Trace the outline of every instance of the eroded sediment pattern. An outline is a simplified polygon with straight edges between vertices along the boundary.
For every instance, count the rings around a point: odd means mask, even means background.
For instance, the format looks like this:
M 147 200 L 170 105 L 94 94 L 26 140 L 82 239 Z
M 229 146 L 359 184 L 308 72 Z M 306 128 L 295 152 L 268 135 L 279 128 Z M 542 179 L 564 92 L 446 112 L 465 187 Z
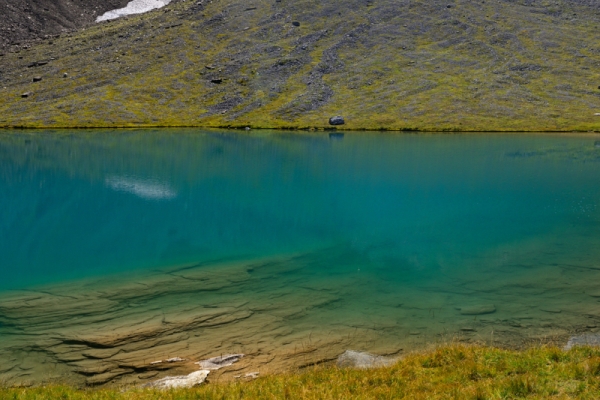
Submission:
M 391 280 L 376 271 L 360 271 L 361 258 L 348 256 L 344 268 L 324 273 L 322 266 L 349 250 L 342 247 L 302 254 L 259 260 L 187 266 L 52 285 L 29 290 L 7 292 L 0 295 L 0 379 L 10 385 L 40 384 L 46 382 L 66 382 L 77 385 L 140 384 L 169 375 L 183 375 L 198 369 L 194 362 L 221 354 L 242 353 L 246 355 L 240 362 L 209 375 L 209 381 L 228 379 L 254 371 L 265 373 L 301 368 L 306 365 L 333 360 L 347 349 L 366 350 L 379 354 L 398 354 L 431 344 L 454 339 L 517 346 L 544 338 L 564 336 L 572 332 L 594 330 L 600 319 L 595 282 L 600 282 L 600 270 L 562 265 L 505 265 L 501 273 L 485 273 L 454 276 L 449 272 L 436 280 Z M 178 356 L 182 361 L 152 363 Z

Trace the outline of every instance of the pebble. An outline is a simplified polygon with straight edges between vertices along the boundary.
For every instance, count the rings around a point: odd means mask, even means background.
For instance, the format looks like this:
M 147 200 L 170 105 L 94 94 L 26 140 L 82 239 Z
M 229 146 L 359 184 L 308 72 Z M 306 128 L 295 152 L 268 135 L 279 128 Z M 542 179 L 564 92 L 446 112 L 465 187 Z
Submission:
M 42 81 L 42 77 L 40 76 L 36 76 L 32 78 L 33 82 L 38 82 Z

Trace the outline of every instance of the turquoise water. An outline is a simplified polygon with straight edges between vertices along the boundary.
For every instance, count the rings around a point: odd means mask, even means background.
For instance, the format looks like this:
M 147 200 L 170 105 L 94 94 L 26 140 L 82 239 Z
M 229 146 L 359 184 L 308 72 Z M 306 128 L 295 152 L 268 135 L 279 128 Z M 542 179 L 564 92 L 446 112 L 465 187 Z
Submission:
M 598 136 L 514 134 L 429 134 L 240 132 L 189 130 L 89 131 L 0 132 L 0 361 L 0 381 L 18 385 L 63 381 L 80 385 L 134 384 L 168 375 L 188 373 L 198 367 L 191 362 L 226 353 L 247 353 L 242 371 L 279 371 L 332 360 L 347 349 L 396 354 L 450 340 L 516 347 L 541 342 L 564 343 L 571 333 L 598 332 L 600 322 L 600 144 Z M 190 363 L 157 368 L 148 361 L 176 357 L 187 359 Z
M 391 280 L 432 279 L 441 271 L 454 273 L 484 254 L 495 263 L 507 258 L 507 251 L 519 252 L 519 245 L 563 236 L 563 248 L 552 248 L 557 257 L 597 265 L 595 248 L 600 235 L 600 148 L 594 146 L 594 138 L 533 135 L 435 135 L 360 133 L 345 134 L 260 132 L 248 134 L 224 131 L 187 130 L 183 131 L 105 131 L 7 132 L 0 134 L 0 289 L 24 288 L 33 285 L 135 269 L 142 269 L 193 262 L 250 258 L 294 253 L 343 244 L 362 259 L 363 271 L 372 271 Z M 342 259 L 319 270 L 343 273 L 346 260 Z

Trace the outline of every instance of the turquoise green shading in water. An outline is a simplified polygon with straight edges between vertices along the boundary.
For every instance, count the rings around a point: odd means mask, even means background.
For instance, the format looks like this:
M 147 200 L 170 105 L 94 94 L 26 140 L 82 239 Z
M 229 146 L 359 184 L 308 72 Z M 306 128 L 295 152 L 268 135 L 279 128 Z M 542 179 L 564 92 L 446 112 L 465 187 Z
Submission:
M 563 339 L 573 332 L 597 331 L 600 324 L 600 148 L 597 136 L 426 134 L 241 132 L 189 130 L 143 130 L 139 131 L 81 131 L 5 132 L 0 135 L 0 356 L 0 381 L 16 384 L 65 379 L 79 384 L 140 383 L 139 371 L 148 369 L 148 359 L 178 357 L 195 360 L 228 352 L 248 353 L 248 372 L 267 367 L 274 371 L 332 359 L 347 348 L 394 353 L 452 337 L 512 346 L 550 336 Z M 296 351 L 307 343 L 321 350 L 305 355 Z M 184 369 L 161 374 L 188 373 Z
M 497 253 L 495 264 L 510 256 L 505 247 L 524 245 L 550 237 L 560 237 L 564 248 L 554 250 L 562 259 L 585 257 L 581 262 L 597 265 L 595 244 L 600 235 L 600 150 L 589 137 L 517 135 L 407 135 L 357 133 L 341 135 L 264 132 L 245 134 L 223 131 L 62 131 L 31 133 L 8 132 L 0 135 L 0 242 L 1 288 L 23 288 L 31 285 L 133 269 L 300 252 L 342 243 L 362 258 L 364 272 L 372 272 L 389 280 L 432 279 L 441 271 L 458 274 L 476 257 Z M 344 273 L 345 259 L 318 268 L 320 273 Z M 586 260 L 581 241 L 588 241 L 590 258 Z

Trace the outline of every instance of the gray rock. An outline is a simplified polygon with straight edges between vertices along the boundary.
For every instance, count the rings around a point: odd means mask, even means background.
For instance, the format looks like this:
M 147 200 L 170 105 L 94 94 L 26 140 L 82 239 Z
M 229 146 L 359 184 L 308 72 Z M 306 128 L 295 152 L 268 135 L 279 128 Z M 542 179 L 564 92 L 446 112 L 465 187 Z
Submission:
M 397 359 L 390 357 L 379 356 L 364 352 L 360 352 L 351 350 L 347 350 L 337 358 L 337 363 L 338 367 L 345 368 L 355 368 L 364 369 L 382 367 L 388 366 L 394 364 Z
M 586 334 L 573 336 L 572 336 L 564 347 L 564 350 L 569 350 L 576 346 L 600 346 L 600 334 L 595 333 Z
M 31 96 L 32 93 L 30 92 L 26 92 L 22 94 L 21 97 L 24 98 L 29 98 L 27 97 Z
M 334 116 L 329 119 L 329 124 L 332 125 L 341 125 L 345 124 L 344 118 L 340 116 Z
M 219 356 L 196 362 L 202 369 L 211 370 L 215 370 L 231 365 L 236 362 L 240 360 L 245 354 L 231 354 L 229 355 Z
M 166 377 L 146 384 L 141 387 L 161 389 L 184 388 L 188 388 L 200 385 L 205 381 L 207 377 L 210 372 L 209 370 L 201 370 L 190 373 L 189 375 L 177 376 Z
M 33 82 L 38 82 L 42 81 L 42 77 L 40 76 L 36 76 L 32 78 Z
M 496 310 L 495 306 L 491 304 L 487 305 L 479 305 L 463 307 L 460 308 L 460 313 L 463 315 L 480 315 L 494 313 Z

